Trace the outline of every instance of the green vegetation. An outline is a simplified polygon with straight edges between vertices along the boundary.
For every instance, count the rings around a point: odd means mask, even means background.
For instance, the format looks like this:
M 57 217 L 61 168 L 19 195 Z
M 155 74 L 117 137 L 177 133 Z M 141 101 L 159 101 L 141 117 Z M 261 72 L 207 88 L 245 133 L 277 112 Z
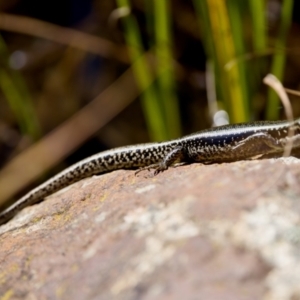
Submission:
M 281 81 L 283 78 L 285 62 L 286 58 L 285 51 L 286 40 L 288 32 L 290 27 L 292 14 L 293 0 L 285 0 L 282 4 L 281 19 L 281 23 L 279 27 L 278 36 L 276 40 L 274 46 L 278 53 L 275 53 L 273 57 L 271 69 L 271 73 L 277 77 Z M 266 115 L 267 119 L 271 119 L 274 120 L 278 119 L 279 113 L 278 109 L 279 105 L 279 101 L 278 96 L 273 90 L 269 89 L 267 111 Z
M 202 32 L 207 54 L 215 64 L 215 69 L 217 92 L 218 97 L 223 103 L 230 116 L 231 122 L 249 121 L 255 114 L 252 101 L 264 75 L 268 72 L 266 66 L 265 55 L 267 52 L 267 26 L 265 1 L 257 0 L 242 2 L 237 0 L 225 1 L 217 1 L 213 0 L 207 1 L 194 0 L 194 3 Z M 293 1 L 289 0 L 283 2 L 280 27 L 278 37 L 272 50 L 272 63 L 271 72 L 281 80 L 284 67 L 285 55 L 282 50 L 284 46 L 290 23 Z M 279 108 L 278 98 L 274 92 L 269 89 L 269 94 L 267 106 L 267 119 L 278 119 L 279 115 Z M 251 31 L 247 41 L 245 37 L 249 35 L 249 28 L 246 28 L 250 25 Z
M 0 74 L 0 87 L 9 104 L 11 109 L 15 116 L 18 123 L 23 134 L 27 135 L 33 139 L 37 139 L 40 135 L 40 131 L 35 112 L 34 112 L 32 100 L 26 85 L 21 75 L 16 71 L 11 69 L 8 64 L 9 58 L 9 54 L 6 45 L 1 36 L 0 37 L 0 57 L 1 61 Z
M 253 100 L 255 98 L 264 76 L 269 73 L 266 54 L 271 52 L 271 72 L 279 78 L 283 78 L 285 59 L 284 46 L 290 25 L 293 0 L 286 0 L 282 2 L 282 9 L 278 37 L 270 51 L 267 28 L 266 2 L 259 0 L 244 2 L 236 0 L 227 1 L 223 0 L 194 0 L 193 2 L 207 56 L 213 64 L 216 84 L 217 100 L 228 112 L 232 123 L 247 121 L 256 117 L 257 112 L 254 111 Z M 180 133 L 180 122 L 178 110 L 178 102 L 176 98 L 175 89 L 176 84 L 172 64 L 173 57 L 171 48 L 172 38 L 170 4 L 168 0 L 158 1 L 144 0 L 148 34 L 155 37 L 153 41 L 148 41 L 155 53 L 157 78 L 156 83 L 146 90 L 142 98 L 145 116 L 148 121 L 148 127 L 153 139 L 159 139 L 172 138 Z M 132 51 L 131 58 L 133 63 L 137 57 L 142 56 L 145 51 L 140 38 L 141 33 L 131 11 L 129 0 L 118 0 L 119 7 L 129 7 L 129 15 L 123 19 L 126 42 Z M 278 96 L 269 88 L 266 106 L 266 119 L 279 119 L 279 105 Z M 141 73 L 149 74 L 149 67 L 146 60 L 139 70 L 136 70 L 136 77 L 142 90 L 143 86 Z
M 130 52 L 131 63 L 136 66 L 134 70 L 137 81 L 141 90 L 144 91 L 141 98 L 145 117 L 147 124 L 150 136 L 154 140 L 164 140 L 180 136 L 180 126 L 178 106 L 178 102 L 176 97 L 174 73 L 173 66 L 173 57 L 171 47 L 172 42 L 170 20 L 169 0 L 157 0 L 153 1 L 153 7 L 148 0 L 147 7 L 149 10 L 147 20 L 148 30 L 151 30 L 155 38 L 154 42 L 149 41 L 149 45 L 153 45 L 152 53 L 155 53 L 155 59 L 151 61 L 156 67 L 157 81 L 150 85 L 153 67 L 149 65 L 150 61 L 143 56 L 146 51 L 142 41 L 140 29 L 135 18 L 131 13 L 131 8 L 128 0 L 117 0 L 119 9 L 128 9 L 128 15 L 122 18 L 124 29 L 125 39 Z M 140 64 L 134 64 L 139 58 Z M 154 15 L 152 20 L 153 11 Z
M 199 43 L 203 43 L 206 52 L 207 58 L 211 63 L 215 79 L 215 87 L 219 108 L 224 108 L 229 114 L 231 123 L 248 121 L 257 117 L 254 103 L 264 76 L 268 73 L 272 73 L 282 80 L 284 71 L 286 57 L 285 46 L 287 35 L 290 27 L 293 4 L 293 0 L 283 0 L 279 24 L 273 40 L 268 37 L 268 30 L 266 1 L 258 0 L 247 1 L 231 0 L 193 0 L 194 15 L 199 23 Z M 141 25 L 133 12 L 131 0 L 116 0 L 126 44 L 129 50 L 130 60 L 139 89 L 142 91 L 141 102 L 150 138 L 157 141 L 175 138 L 181 135 L 181 126 L 177 87 L 176 66 L 174 52 L 174 25 L 172 1 L 168 0 L 140 0 L 146 23 Z M 18 71 L 10 69 L 8 62 L 9 55 L 4 42 L 0 36 L 0 53 L 1 57 L 0 80 L 0 88 L 6 99 L 23 133 L 35 139 L 39 136 L 39 126 L 27 86 Z M 266 119 L 279 119 L 279 100 L 275 93 L 268 88 L 267 100 L 264 106 L 266 114 Z

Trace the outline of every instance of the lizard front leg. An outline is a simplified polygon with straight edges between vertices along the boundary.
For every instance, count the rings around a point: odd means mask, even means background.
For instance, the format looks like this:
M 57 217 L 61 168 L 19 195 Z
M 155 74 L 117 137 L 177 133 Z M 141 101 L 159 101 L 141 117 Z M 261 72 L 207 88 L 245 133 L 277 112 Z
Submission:
M 142 171 L 145 170 L 155 169 L 154 174 L 155 175 L 168 169 L 168 168 L 176 163 L 183 162 L 185 157 L 185 153 L 183 147 L 181 146 L 177 146 L 168 153 L 167 154 L 160 162 L 141 168 L 134 173 L 137 174 Z

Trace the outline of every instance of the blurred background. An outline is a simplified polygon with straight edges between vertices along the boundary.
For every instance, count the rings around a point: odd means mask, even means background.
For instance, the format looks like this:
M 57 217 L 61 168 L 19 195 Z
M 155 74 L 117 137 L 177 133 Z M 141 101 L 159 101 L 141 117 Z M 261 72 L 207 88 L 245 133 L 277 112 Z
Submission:
M 300 9 L 300 2 L 288 0 L 252 0 L 248 1 L 230 0 L 106 0 L 62 0 L 58 1 L 18 0 L 0 1 L 0 169 L 0 205 L 18 196 L 69 165 L 97 152 L 118 146 L 171 139 L 216 125 L 259 120 L 274 120 L 285 118 L 279 99 L 273 91 L 262 83 L 264 76 L 269 73 L 276 75 L 288 89 L 299 90 L 300 68 Z M 300 115 L 299 97 L 290 95 L 295 118 Z

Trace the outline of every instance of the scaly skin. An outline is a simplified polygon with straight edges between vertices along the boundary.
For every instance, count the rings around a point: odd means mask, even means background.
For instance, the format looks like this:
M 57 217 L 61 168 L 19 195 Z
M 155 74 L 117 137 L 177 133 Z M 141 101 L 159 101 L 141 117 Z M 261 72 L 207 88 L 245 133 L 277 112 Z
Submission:
M 293 144 L 294 148 L 300 147 L 300 119 L 290 123 L 286 121 L 266 122 L 257 122 L 232 125 L 227 125 L 204 130 L 169 142 L 143 144 L 118 148 L 99 153 L 83 160 L 66 169 L 29 192 L 12 205 L 0 213 L 0 224 L 5 223 L 23 208 L 38 202 L 47 196 L 69 185 L 82 179 L 93 175 L 105 173 L 119 169 L 145 169 L 154 168 L 156 174 L 167 169 L 170 166 L 178 162 L 186 162 L 217 163 L 235 161 L 249 159 L 274 153 L 281 153 L 287 143 L 289 126 L 294 128 Z

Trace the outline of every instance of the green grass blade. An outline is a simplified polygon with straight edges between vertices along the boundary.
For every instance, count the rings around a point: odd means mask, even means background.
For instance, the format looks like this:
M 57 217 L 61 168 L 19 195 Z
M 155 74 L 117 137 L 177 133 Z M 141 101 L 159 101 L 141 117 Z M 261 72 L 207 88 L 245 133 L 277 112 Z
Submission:
M 137 22 L 133 16 L 130 13 L 128 16 L 123 18 L 122 20 L 124 28 L 124 32 L 126 43 L 129 48 L 130 56 L 135 76 L 141 91 L 144 91 L 141 98 L 145 117 L 149 132 L 150 138 L 158 141 L 167 139 L 168 137 L 163 115 L 157 95 L 153 85 L 151 85 L 152 81 L 151 74 L 146 58 L 143 58 L 144 51 L 141 37 Z M 130 5 L 128 0 L 117 0 L 119 8 L 128 8 L 130 12 Z
M 263 54 L 267 48 L 267 31 L 266 4 L 266 0 L 252 0 L 248 1 L 249 7 L 246 8 L 249 9 L 251 18 L 252 40 L 252 49 L 248 52 L 252 51 L 256 58 L 251 60 L 251 72 L 251 76 L 248 76 L 248 81 L 249 89 L 255 92 L 251 96 L 255 97 L 259 96 L 257 92 L 261 86 L 262 78 L 266 74 L 268 66 L 266 58 Z
M 180 136 L 181 134 L 179 111 L 178 102 L 175 90 L 175 83 L 173 63 L 172 52 L 171 48 L 172 44 L 170 12 L 170 5 L 169 0 L 154 0 L 154 13 L 155 35 L 155 40 L 156 44 L 155 51 L 157 62 L 157 72 L 159 75 L 157 79 L 158 93 L 159 99 L 162 105 L 168 133 L 168 137 L 172 139 Z
M 292 18 L 293 0 L 284 0 L 282 4 L 281 17 L 281 23 L 279 28 L 278 37 L 275 43 L 275 49 L 281 52 L 274 55 L 272 64 L 271 69 L 271 73 L 277 77 L 281 81 L 282 81 L 284 70 L 286 55 L 284 51 L 287 36 L 291 23 Z M 269 88 L 268 93 L 268 98 L 267 107 L 266 118 L 272 120 L 277 120 L 279 117 L 279 99 L 277 95 L 273 90 Z
M 230 118 L 233 123 L 246 121 L 247 117 L 246 110 L 244 105 L 243 94 L 241 90 L 240 76 L 238 67 L 235 63 L 227 73 L 224 69 L 225 65 L 230 61 L 236 57 L 236 53 L 227 9 L 226 5 L 226 1 L 220 0 L 209 0 L 207 2 L 209 13 L 215 50 L 217 55 L 217 60 L 220 70 L 223 90 L 223 98 L 230 116 Z
M 256 52 L 260 52 L 266 49 L 266 27 L 267 29 L 266 22 L 266 5 L 265 1 L 259 0 L 252 0 L 250 1 L 249 2 L 249 7 L 252 20 L 252 25 L 253 47 Z
M 203 41 L 203 45 L 205 49 L 206 54 L 208 57 L 209 64 L 213 67 L 211 69 L 214 73 L 213 78 L 214 76 L 215 90 L 218 95 L 216 99 L 208 99 L 208 101 L 215 101 L 216 104 L 214 112 L 212 111 L 210 112 L 213 113 L 221 108 L 217 106 L 223 106 L 222 109 L 224 109 L 224 105 L 219 101 L 219 94 L 222 95 L 222 92 L 225 91 L 224 81 L 221 76 L 220 67 L 217 62 L 218 62 L 216 50 L 214 44 L 213 37 L 211 33 L 212 31 L 208 8 L 207 1 L 193 0 L 193 2 L 201 34 L 201 40 Z M 214 124 L 213 119 L 213 115 L 210 115 L 211 119 L 211 124 Z M 209 87 L 212 89 L 214 87 Z
M 245 45 L 244 40 L 244 35 L 242 31 L 243 27 L 242 16 L 238 1 L 228 1 L 227 3 L 232 32 L 232 35 L 235 49 L 234 50 L 235 55 L 240 56 L 246 53 Z M 236 62 L 238 70 L 237 69 L 239 80 L 239 85 L 240 91 L 242 95 L 241 101 L 243 102 L 243 106 L 245 117 L 245 121 L 249 121 L 249 97 L 250 93 L 248 84 L 247 75 L 249 71 L 247 63 L 245 60 L 237 60 Z M 240 112 L 236 112 L 236 114 Z
M 247 90 L 243 86 L 245 83 L 245 79 L 242 79 L 244 75 L 237 64 L 233 64 L 231 68 L 226 71 L 225 66 L 226 64 L 236 58 L 237 50 L 234 41 L 237 37 L 234 38 L 230 23 L 228 10 L 226 5 L 226 1 L 222 0 L 194 0 L 194 5 L 199 19 L 202 19 L 198 22 L 203 25 L 202 32 L 205 42 L 205 46 L 208 56 L 210 56 L 214 62 L 216 70 L 216 84 L 218 88 L 220 96 L 222 99 L 230 116 L 231 121 L 235 123 L 248 120 L 248 109 L 247 100 L 244 95 L 247 95 Z M 235 22 L 239 22 L 237 16 Z

